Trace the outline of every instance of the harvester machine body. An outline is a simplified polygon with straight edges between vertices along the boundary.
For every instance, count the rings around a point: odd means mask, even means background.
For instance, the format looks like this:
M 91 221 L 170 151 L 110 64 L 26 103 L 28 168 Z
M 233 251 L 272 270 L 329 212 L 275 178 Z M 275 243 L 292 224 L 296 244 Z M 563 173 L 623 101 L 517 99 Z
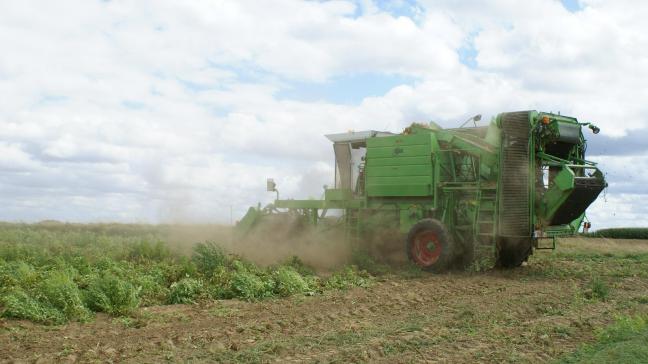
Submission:
M 588 125 L 596 134 L 599 129 L 588 123 L 579 123 L 575 118 L 535 111 L 499 113 L 488 126 L 444 129 L 433 123 L 412 125 L 399 134 L 371 131 L 326 135 L 332 141 L 335 154 L 335 186 L 325 190 L 324 200 L 303 200 L 277 199 L 269 208 L 252 208 L 240 223 L 240 230 L 247 231 L 266 214 L 281 210 L 302 216 L 310 224 L 317 225 L 328 210 L 340 210 L 342 224 L 351 242 L 361 242 L 391 235 L 383 233 L 389 229 L 399 231 L 401 238 L 390 243 L 424 269 L 439 271 L 457 263 L 469 264 L 476 249 L 495 249 L 498 265 L 509 267 L 521 265 L 544 238 L 577 231 L 587 208 L 607 185 L 603 174 L 594 163 L 585 159 L 586 142 L 581 128 Z

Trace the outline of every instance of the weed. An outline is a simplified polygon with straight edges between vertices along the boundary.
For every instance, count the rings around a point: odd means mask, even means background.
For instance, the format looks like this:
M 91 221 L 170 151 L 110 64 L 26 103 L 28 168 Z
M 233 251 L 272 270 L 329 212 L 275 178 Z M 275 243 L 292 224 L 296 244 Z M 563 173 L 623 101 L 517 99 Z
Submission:
M 68 273 L 60 271 L 54 271 L 49 274 L 38 287 L 36 293 L 42 301 L 47 303 L 61 312 L 69 320 L 86 320 L 89 316 L 89 310 L 84 306 L 81 293 L 77 285 L 72 279 Z
M 4 262 L 0 263 L 0 293 L 3 288 L 19 286 L 22 287 L 32 287 L 39 281 L 39 277 L 34 267 L 27 263 L 22 261 L 13 261 L 8 263 Z
M 267 340 L 269 341 L 264 341 L 250 347 L 240 350 L 218 350 L 211 359 L 215 362 L 236 363 L 260 363 L 268 361 L 266 356 L 276 354 L 284 350 L 285 350 L 285 344 L 278 340 Z
M 536 307 L 535 309 L 537 313 L 549 316 L 561 316 L 564 314 L 563 310 L 559 307 L 552 305 L 548 303 L 542 303 L 537 306 Z
M 425 319 L 424 317 L 416 315 L 410 315 L 404 323 L 400 330 L 404 332 L 418 332 L 423 330 Z
M 326 280 L 324 284 L 325 288 L 334 289 L 345 290 L 355 286 L 362 287 L 366 287 L 370 285 L 370 279 L 367 273 L 360 271 L 355 267 L 346 267 L 340 271 L 333 274 Z
M 213 242 L 206 242 L 204 243 L 198 243 L 194 248 L 194 252 L 192 256 L 192 260 L 195 264 L 199 272 L 200 272 L 206 276 L 210 276 L 219 268 L 225 266 L 228 262 L 227 256 L 222 248 Z
M 194 303 L 195 300 L 203 291 L 204 286 L 202 281 L 197 279 L 189 278 L 184 278 L 177 282 L 173 283 L 170 287 L 170 291 L 169 296 L 168 303 L 175 304 L 185 304 Z
M 132 244 L 130 244 L 127 249 L 128 253 L 128 259 L 131 260 L 140 261 L 145 260 L 160 261 L 168 259 L 171 255 L 169 249 L 164 242 L 158 241 L 154 243 L 145 240 Z
M 561 363 L 643 363 L 648 362 L 648 346 L 644 343 L 648 342 L 648 318 L 643 316 L 622 316 L 617 318 L 616 322 L 608 327 L 598 331 L 597 340 L 594 344 L 586 345 L 575 352 L 561 359 Z
M 636 301 L 641 304 L 648 304 L 648 295 L 643 295 L 636 298 Z
M 389 356 L 401 354 L 405 352 L 412 351 L 416 351 L 418 352 L 422 349 L 424 349 L 432 344 L 432 342 L 425 338 L 420 338 L 417 337 L 403 340 L 399 340 L 391 342 L 386 342 L 381 345 L 381 351 L 384 356 Z
M 454 316 L 454 320 L 451 322 L 451 326 L 456 328 L 468 334 L 473 334 L 475 331 L 475 323 L 478 322 L 478 317 L 474 310 L 470 307 L 465 307 Z
M 473 260 L 467 268 L 468 271 L 475 272 L 479 272 L 488 270 L 495 266 L 496 262 L 496 253 L 494 247 L 490 246 L 484 246 L 477 244 L 474 249 L 474 256 Z
M 213 272 L 211 278 L 210 276 L 209 284 L 207 288 L 207 293 L 209 297 L 220 299 L 227 299 L 234 298 L 235 294 L 231 288 L 232 284 L 231 284 L 233 272 L 225 267 L 220 267 Z
M 553 332 L 557 335 L 563 338 L 567 338 L 573 335 L 574 331 L 571 327 L 562 325 L 557 325 L 553 327 Z
M 303 262 L 298 256 L 293 256 L 286 261 L 282 265 L 291 267 L 301 275 L 304 276 L 311 276 L 315 274 L 314 269 Z
M 310 289 L 308 284 L 304 278 L 295 270 L 291 267 L 281 266 L 274 273 L 274 279 L 276 283 L 275 288 L 275 293 L 281 297 L 285 297 L 301 293 L 306 293 Z
M 140 288 L 139 298 L 141 306 L 147 306 L 166 303 L 169 293 L 169 289 L 166 285 L 166 279 L 157 272 L 153 271 L 146 274 L 135 274 L 132 279 L 132 284 Z
M 239 268 L 232 276 L 231 283 L 231 291 L 239 298 L 250 301 L 273 296 L 274 282 L 270 279 L 255 274 L 246 269 Z
M 209 311 L 210 314 L 217 317 L 230 317 L 234 315 L 237 310 L 233 308 L 220 306 L 214 308 Z
M 127 328 L 142 328 L 148 325 L 149 321 L 150 321 L 150 317 L 146 315 L 138 315 L 131 316 L 122 316 L 118 317 L 113 320 L 114 323 L 119 323 Z
M 588 285 L 588 289 L 584 293 L 586 298 L 591 299 L 596 299 L 604 301 L 608 298 L 610 290 L 609 286 L 602 279 L 598 277 L 593 277 Z
M 61 324 L 68 320 L 63 313 L 50 305 L 40 301 L 32 297 L 21 288 L 15 288 L 2 298 L 2 305 L 4 306 L 3 317 L 21 319 L 25 319 L 44 324 Z
M 140 302 L 139 297 L 140 287 L 136 288 L 129 282 L 119 278 L 112 274 L 106 273 L 101 276 L 95 277 L 89 284 L 85 293 L 85 301 L 88 307 L 95 311 L 104 312 L 113 315 L 126 315 L 130 313 L 138 307 Z

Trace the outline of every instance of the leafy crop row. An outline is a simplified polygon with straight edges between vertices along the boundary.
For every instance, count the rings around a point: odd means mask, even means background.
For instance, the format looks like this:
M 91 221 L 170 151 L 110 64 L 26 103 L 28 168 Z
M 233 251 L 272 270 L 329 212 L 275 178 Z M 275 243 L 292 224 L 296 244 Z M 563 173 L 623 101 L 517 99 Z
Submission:
M 608 238 L 619 239 L 648 239 L 648 228 L 611 228 L 607 229 L 602 229 L 592 233 L 588 234 L 589 236 L 596 237 Z
M 108 231 L 95 225 L 92 230 L 84 230 L 83 226 L 69 226 L 65 229 L 58 226 L 54 229 L 30 225 L 17 225 L 1 224 L 0 229 L 0 312 L 3 317 L 30 320 L 46 324 L 59 324 L 71 321 L 85 321 L 91 319 L 95 311 L 117 316 L 128 315 L 141 306 L 168 304 L 189 304 L 201 299 L 233 299 L 254 300 L 303 294 L 314 294 L 330 289 L 345 289 L 368 284 L 369 276 L 356 268 L 348 267 L 326 279 L 317 276 L 296 257 L 280 265 L 263 268 L 236 256 L 228 254 L 214 242 L 197 243 L 190 257 L 176 254 L 149 229 L 138 230 L 130 225 L 124 234 L 113 224 Z

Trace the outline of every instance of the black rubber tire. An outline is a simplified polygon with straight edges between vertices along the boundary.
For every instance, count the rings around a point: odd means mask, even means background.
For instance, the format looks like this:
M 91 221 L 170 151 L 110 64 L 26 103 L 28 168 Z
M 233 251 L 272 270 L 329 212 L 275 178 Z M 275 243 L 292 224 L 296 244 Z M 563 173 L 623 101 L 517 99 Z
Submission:
M 509 240 L 502 237 L 498 249 L 497 266 L 503 268 L 513 268 L 521 266 L 523 262 L 527 261 L 533 250 L 531 244 L 526 242 L 521 243 L 518 241 Z
M 424 219 L 413 225 L 406 238 L 406 251 L 409 260 L 418 266 L 423 270 L 437 273 L 445 271 L 451 267 L 453 260 L 453 244 L 450 236 L 442 223 L 434 219 Z M 437 242 L 440 246 L 441 251 L 436 260 L 431 264 L 423 264 L 420 260 L 416 258 L 414 253 L 416 241 L 416 236 L 424 232 L 434 233 L 437 238 Z
M 470 267 L 474 260 L 475 254 L 474 245 L 475 247 L 475 242 L 471 240 L 461 243 L 461 252 L 456 253 L 455 263 L 455 267 L 458 269 L 465 270 Z

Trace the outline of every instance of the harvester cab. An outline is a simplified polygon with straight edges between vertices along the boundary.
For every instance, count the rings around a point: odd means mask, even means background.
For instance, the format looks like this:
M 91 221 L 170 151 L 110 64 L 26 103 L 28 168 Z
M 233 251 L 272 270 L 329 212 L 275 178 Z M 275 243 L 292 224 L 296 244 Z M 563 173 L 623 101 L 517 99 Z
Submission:
M 335 166 L 334 189 L 345 190 L 350 190 L 354 195 L 359 196 L 364 194 L 364 174 L 366 155 L 367 139 L 394 135 L 393 133 L 370 130 L 358 132 L 350 131 L 346 133 L 330 134 L 325 136 L 333 143 L 335 162 Z
M 289 217 L 301 225 L 318 226 L 328 210 L 339 210 L 339 226 L 350 243 L 382 257 L 389 248 L 428 271 L 442 271 L 454 266 L 467 266 L 472 262 L 476 252 L 492 252 L 499 266 L 512 267 L 523 263 L 544 238 L 576 233 L 582 223 L 586 209 L 607 185 L 603 174 L 594 163 L 585 159 L 586 143 L 582 130 L 586 125 L 596 134 L 599 129 L 590 123 L 580 123 L 576 118 L 534 111 L 500 113 L 486 126 L 477 126 L 477 117 L 470 118 L 474 126 L 445 129 L 434 123 L 413 124 L 398 134 L 376 131 L 349 132 L 325 136 L 333 143 L 335 172 L 333 188 L 326 188 L 323 200 L 278 199 L 266 208 L 252 207 L 237 226 L 241 236 L 253 230 L 261 222 L 280 215 Z M 268 191 L 276 191 L 276 185 L 268 181 Z

